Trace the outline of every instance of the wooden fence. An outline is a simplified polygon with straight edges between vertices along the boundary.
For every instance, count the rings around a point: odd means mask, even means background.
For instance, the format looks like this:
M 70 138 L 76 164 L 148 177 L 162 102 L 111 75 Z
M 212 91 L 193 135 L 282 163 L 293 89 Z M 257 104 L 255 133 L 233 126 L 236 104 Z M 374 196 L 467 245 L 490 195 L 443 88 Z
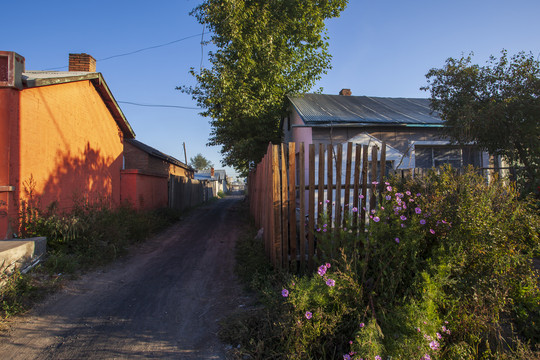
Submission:
M 185 210 L 198 205 L 209 200 L 214 196 L 212 186 L 209 181 L 203 181 L 195 180 L 180 176 L 170 175 L 169 179 L 168 198 L 168 203 L 170 208 L 181 210 Z
M 293 143 L 277 145 L 269 144 L 267 153 L 259 164 L 248 176 L 248 192 L 251 213 L 258 227 L 263 229 L 263 238 L 267 255 L 275 267 L 295 271 L 310 270 L 314 268 L 314 257 L 317 251 L 316 230 L 324 227 L 329 232 L 333 226 L 340 226 L 352 215 L 351 230 L 363 232 L 368 212 L 376 206 L 375 189 L 383 186 L 386 173 L 386 145 L 383 141 L 380 151 L 378 147 L 348 143 L 344 152 L 342 144 L 334 146 L 309 144 L 307 152 L 303 143 Z

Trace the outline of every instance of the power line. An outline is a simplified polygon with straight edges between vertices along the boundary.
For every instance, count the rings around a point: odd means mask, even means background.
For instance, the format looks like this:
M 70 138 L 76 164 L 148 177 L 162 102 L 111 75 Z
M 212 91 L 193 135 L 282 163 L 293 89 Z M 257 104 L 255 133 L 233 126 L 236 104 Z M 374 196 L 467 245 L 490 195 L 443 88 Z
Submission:
M 129 104 L 131 105 L 147 107 L 156 107 L 173 108 L 177 108 L 194 110 L 198 110 L 201 108 L 195 107 L 190 107 L 175 105 L 170 105 L 150 104 L 144 104 L 132 102 L 124 101 L 117 101 L 117 103 Z
M 135 54 L 144 51 L 157 48 L 166 46 L 179 42 L 192 38 L 197 37 L 203 35 L 203 33 L 199 33 L 199 34 L 192 35 L 166 43 L 158 45 L 148 47 L 129 52 L 115 55 L 104 58 L 98 59 L 95 61 L 104 61 L 115 58 Z M 44 70 L 54 70 L 59 69 L 66 68 L 69 66 L 62 66 L 60 67 L 50 68 Z

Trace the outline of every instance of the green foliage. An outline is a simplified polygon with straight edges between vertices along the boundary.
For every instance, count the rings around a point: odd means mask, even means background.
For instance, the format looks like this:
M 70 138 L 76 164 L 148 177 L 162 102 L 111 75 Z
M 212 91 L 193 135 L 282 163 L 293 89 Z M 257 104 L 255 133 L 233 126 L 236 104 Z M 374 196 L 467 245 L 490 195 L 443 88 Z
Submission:
M 436 359 L 509 359 L 538 358 L 540 299 L 539 275 L 532 265 L 533 256 L 539 252 L 540 217 L 533 202 L 521 199 L 515 189 L 498 180 L 488 184 L 471 169 L 462 176 L 448 167 L 423 179 L 388 183 L 380 195 L 380 206 L 372 213 L 365 233 L 361 235 L 352 227 L 346 229 L 338 226 L 327 232 L 316 231 L 320 265 L 316 274 L 288 279 L 273 286 L 273 298 L 282 304 L 272 303 L 274 334 L 280 333 L 281 355 L 272 358 L 311 359 L 349 358 Z M 252 343 L 262 344 L 252 337 Z M 242 342 L 250 349 L 250 342 Z
M 212 68 L 200 69 L 200 73 L 190 70 L 199 84 L 195 87 L 182 87 L 183 91 L 190 93 L 203 110 L 202 115 L 211 118 L 212 130 L 208 145 L 221 145 L 225 165 L 230 165 L 245 176 L 251 164 L 261 159 L 269 142 L 279 142 L 281 137 L 279 122 L 286 110 L 286 95 L 307 92 L 330 67 L 330 59 L 324 21 L 329 18 L 337 17 L 347 4 L 347 0 L 304 1 L 300 0 L 272 1 L 206 0 L 191 13 L 212 32 L 212 44 L 218 49 L 209 55 Z
M 190 158 L 190 162 L 189 165 L 198 171 L 202 170 L 206 170 L 211 168 L 215 165 L 211 162 L 202 155 L 202 154 L 198 153 L 195 157 Z
M 449 136 L 461 143 L 474 142 L 491 154 L 502 155 L 514 166 L 523 165 L 524 173 L 518 173 L 518 178 L 526 191 L 538 193 L 540 182 L 540 102 L 540 62 L 531 54 L 520 53 L 508 59 L 506 51 L 502 51 L 500 60 L 492 56 L 486 66 L 471 65 L 471 56 L 458 59 L 449 58 L 442 69 L 432 69 L 427 73 L 428 85 L 422 89 L 431 91 L 431 100 L 433 109 L 439 112 L 445 123 L 445 128 Z

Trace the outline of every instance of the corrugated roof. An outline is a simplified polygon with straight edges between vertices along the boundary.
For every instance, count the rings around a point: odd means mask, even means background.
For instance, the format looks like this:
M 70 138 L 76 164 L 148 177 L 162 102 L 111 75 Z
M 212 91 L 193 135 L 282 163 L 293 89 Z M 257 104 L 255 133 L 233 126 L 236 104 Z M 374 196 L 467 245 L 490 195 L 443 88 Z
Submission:
M 442 125 L 442 121 L 436 113 L 432 113 L 429 99 L 415 98 L 399 98 L 356 96 L 328 95 L 319 94 L 306 94 L 299 96 L 289 96 L 290 101 L 305 123 L 312 126 L 332 124 L 358 124 L 367 125 L 371 124 L 386 125 Z
M 183 163 L 175 158 L 164 153 L 156 149 L 137 140 L 133 139 L 127 139 L 126 141 L 141 150 L 147 153 L 152 156 L 153 156 L 170 163 L 181 167 L 189 170 L 193 170 L 191 167 Z

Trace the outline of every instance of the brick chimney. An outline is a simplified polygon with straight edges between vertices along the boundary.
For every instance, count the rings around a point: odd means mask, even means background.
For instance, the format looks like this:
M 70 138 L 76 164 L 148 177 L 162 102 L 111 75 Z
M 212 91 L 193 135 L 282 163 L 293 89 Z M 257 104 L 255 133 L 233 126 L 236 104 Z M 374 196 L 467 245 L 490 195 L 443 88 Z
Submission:
M 96 72 L 96 61 L 91 55 L 84 53 L 78 54 L 69 54 L 69 71 Z
M 0 87 L 8 87 L 21 89 L 23 88 L 22 79 L 22 74 L 25 70 L 25 59 L 20 55 L 14 52 L 10 51 L 0 51 Z
M 342 89 L 339 93 L 339 95 L 344 96 L 351 96 L 352 94 L 351 90 L 349 89 Z
M 211 169 L 211 177 L 214 177 L 215 173 L 215 171 L 213 167 Z

